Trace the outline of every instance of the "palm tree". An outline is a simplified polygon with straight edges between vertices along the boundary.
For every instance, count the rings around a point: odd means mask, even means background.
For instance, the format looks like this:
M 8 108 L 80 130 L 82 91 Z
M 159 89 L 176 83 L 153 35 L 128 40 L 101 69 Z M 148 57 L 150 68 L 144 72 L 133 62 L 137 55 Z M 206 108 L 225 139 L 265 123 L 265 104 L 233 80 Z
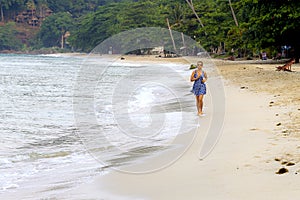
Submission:
M 204 27 L 204 26 L 200 18 L 196 12 L 193 4 L 192 0 L 186 0 L 186 1 L 192 10 L 196 17 L 202 27 L 203 29 Z M 206 35 L 207 35 L 206 31 L 205 34 Z
M 234 20 L 237 27 L 239 26 L 237 19 L 235 15 L 235 13 L 232 6 L 231 0 L 229 0 L 229 6 L 230 6 L 233 17 Z
M 179 28 L 182 24 L 184 16 L 184 10 L 182 6 L 180 5 L 182 4 L 176 3 L 171 12 L 172 16 L 172 19 L 174 23 L 170 26 L 172 27 L 176 27 L 179 26 Z

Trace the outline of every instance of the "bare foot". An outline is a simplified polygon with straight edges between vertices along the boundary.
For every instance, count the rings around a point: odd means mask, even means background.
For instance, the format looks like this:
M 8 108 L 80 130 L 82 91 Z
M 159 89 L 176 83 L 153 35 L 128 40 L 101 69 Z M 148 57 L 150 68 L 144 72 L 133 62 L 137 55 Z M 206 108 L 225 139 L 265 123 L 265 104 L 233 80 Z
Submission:
M 198 116 L 204 116 L 206 115 L 202 112 L 200 112 L 199 111 Z

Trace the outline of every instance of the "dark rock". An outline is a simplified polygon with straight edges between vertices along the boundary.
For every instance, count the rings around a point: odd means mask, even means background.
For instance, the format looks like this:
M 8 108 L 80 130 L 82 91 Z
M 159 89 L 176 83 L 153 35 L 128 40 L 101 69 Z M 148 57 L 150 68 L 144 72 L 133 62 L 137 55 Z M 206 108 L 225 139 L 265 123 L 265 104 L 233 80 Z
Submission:
M 282 165 L 285 165 L 289 162 L 286 161 L 281 162 Z
M 279 169 L 276 173 L 277 174 L 283 174 L 289 172 L 288 169 L 287 169 L 283 167 Z
M 288 166 L 292 166 L 296 164 L 292 162 L 291 162 L 289 162 L 285 165 Z
M 275 158 L 274 160 L 279 162 L 280 161 L 282 160 L 279 158 Z

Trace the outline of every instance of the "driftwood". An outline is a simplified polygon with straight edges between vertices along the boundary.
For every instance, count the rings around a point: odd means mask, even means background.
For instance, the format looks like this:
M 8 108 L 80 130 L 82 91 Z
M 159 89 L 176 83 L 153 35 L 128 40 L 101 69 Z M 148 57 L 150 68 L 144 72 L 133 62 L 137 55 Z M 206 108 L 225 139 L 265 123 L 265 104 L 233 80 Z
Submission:
M 282 71 L 280 70 L 287 71 L 291 72 L 292 71 L 291 68 L 292 64 L 296 63 L 295 62 L 295 59 L 293 58 L 291 59 L 290 59 L 287 63 L 282 66 L 280 66 L 276 67 L 276 71 Z

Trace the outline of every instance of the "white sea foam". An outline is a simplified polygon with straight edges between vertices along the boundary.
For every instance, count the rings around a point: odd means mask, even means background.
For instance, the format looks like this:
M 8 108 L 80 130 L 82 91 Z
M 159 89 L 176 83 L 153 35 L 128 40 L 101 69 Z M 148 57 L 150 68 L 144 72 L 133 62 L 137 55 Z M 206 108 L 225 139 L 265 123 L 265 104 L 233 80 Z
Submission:
M 31 193 L 40 194 L 33 199 L 39 199 L 48 195 L 47 191 L 51 190 L 52 194 L 62 192 L 69 187 L 75 187 L 83 181 L 87 181 L 92 176 L 103 173 L 101 169 L 105 164 L 109 164 L 93 158 L 92 151 L 87 152 L 88 148 L 78 136 L 85 137 L 79 131 L 78 125 L 74 121 L 73 98 L 73 90 L 77 73 L 80 73 L 80 69 L 93 66 L 106 68 L 103 74 L 99 74 L 99 81 L 96 86 L 84 89 L 90 94 L 94 95 L 94 113 L 99 127 L 104 130 L 94 151 L 99 152 L 103 151 L 108 161 L 113 160 L 116 165 L 122 165 L 124 156 L 110 150 L 114 147 L 119 147 L 125 152 L 153 145 L 153 141 L 157 141 L 156 145 L 165 145 L 171 143 L 177 134 L 182 134 L 179 130 L 182 126 L 182 121 L 189 119 L 184 117 L 179 103 L 189 90 L 177 96 L 172 90 L 172 80 L 162 79 L 167 81 L 165 85 L 154 81 L 144 82 L 128 94 L 125 101 L 114 101 L 114 92 L 122 92 L 114 87 L 120 78 L 125 77 L 129 80 L 138 81 L 144 80 L 145 77 L 131 72 L 141 69 L 151 69 L 151 65 L 127 63 L 106 58 L 92 57 L 88 60 L 79 57 L 75 58 L 57 55 L 45 56 L 1 55 L 0 74 L 3 78 L 0 84 L 1 102 L 6 102 L 0 106 L 1 116 L 0 124 L 1 132 L 0 139 L 2 143 L 0 150 L 0 193 L 10 191 L 16 194 L 20 191 L 31 187 Z M 128 134 L 119 134 L 122 127 L 115 118 L 119 114 L 117 108 L 123 108 L 122 113 L 132 129 Z M 169 64 L 162 64 L 161 67 L 169 69 L 173 73 L 181 74 L 185 66 Z M 157 123 L 161 126 L 153 130 L 148 128 Z M 124 120 L 123 115 L 117 120 Z M 130 72 L 133 76 L 127 76 Z M 166 74 L 162 74 L 163 79 Z M 98 136 L 91 140 L 96 140 Z M 146 131 L 138 131 L 142 129 Z

